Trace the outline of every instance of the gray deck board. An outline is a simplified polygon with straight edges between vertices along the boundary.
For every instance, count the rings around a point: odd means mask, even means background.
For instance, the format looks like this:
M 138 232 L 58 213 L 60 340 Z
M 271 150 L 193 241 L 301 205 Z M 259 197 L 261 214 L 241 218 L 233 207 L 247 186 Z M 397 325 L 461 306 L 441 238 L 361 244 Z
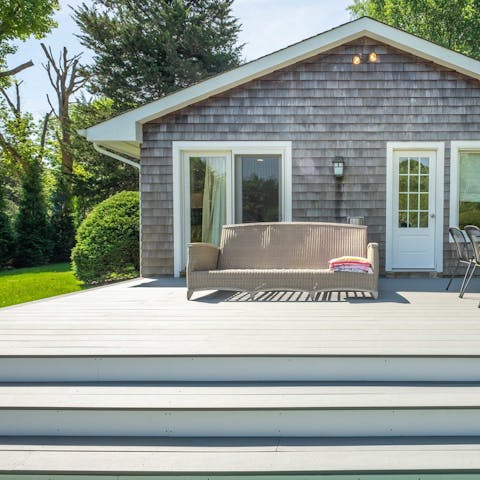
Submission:
M 462 300 L 455 291 L 445 292 L 445 279 L 381 279 L 380 299 L 376 301 L 358 294 L 333 294 L 312 303 L 305 294 L 293 293 L 261 294 L 256 302 L 247 301 L 246 295 L 221 292 L 197 294 L 191 302 L 186 301 L 186 290 L 181 280 L 167 279 L 161 280 L 143 279 L 0 310 L 0 356 L 36 356 L 65 355 L 69 356 L 122 355 L 301 355 L 480 356 L 480 350 L 480 285 L 477 280 Z
M 480 386 L 476 385 L 448 386 L 444 385 L 423 386 L 419 385 L 398 386 L 354 385 L 306 385 L 299 384 L 270 386 L 239 384 L 234 386 L 216 385 L 205 386 L 197 385 L 165 386 L 112 385 L 78 386 L 26 386 L 4 385 L 0 386 L 0 409 L 95 409 L 201 410 L 338 409 L 433 408 L 480 408 Z
M 51 443 L 41 438 L 42 445 L 37 441 L 28 443 L 28 439 L 15 443 L 9 442 L 0 444 L 0 471 L 4 473 L 18 473 L 34 471 L 38 474 L 44 473 L 129 473 L 187 474 L 200 473 L 266 473 L 325 472 L 340 471 L 349 472 L 376 471 L 480 471 L 480 445 L 469 441 L 437 442 L 431 439 L 412 442 L 407 439 L 393 439 L 385 443 L 359 440 L 355 441 L 335 441 L 330 444 L 312 439 L 283 439 L 238 441 L 231 443 L 227 440 L 211 440 L 199 439 L 193 442 L 153 442 L 131 439 L 123 444 L 96 441 L 84 445 L 79 441 L 62 443 L 60 438 Z

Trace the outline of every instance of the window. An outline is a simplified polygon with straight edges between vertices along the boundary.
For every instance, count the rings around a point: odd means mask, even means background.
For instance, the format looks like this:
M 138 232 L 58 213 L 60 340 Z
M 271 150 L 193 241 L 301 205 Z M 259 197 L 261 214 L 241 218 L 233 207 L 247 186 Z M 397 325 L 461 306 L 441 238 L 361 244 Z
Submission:
M 451 163 L 451 184 L 450 207 L 450 222 L 451 226 L 457 226 L 462 229 L 468 224 L 480 225 L 480 142 L 452 142 Z

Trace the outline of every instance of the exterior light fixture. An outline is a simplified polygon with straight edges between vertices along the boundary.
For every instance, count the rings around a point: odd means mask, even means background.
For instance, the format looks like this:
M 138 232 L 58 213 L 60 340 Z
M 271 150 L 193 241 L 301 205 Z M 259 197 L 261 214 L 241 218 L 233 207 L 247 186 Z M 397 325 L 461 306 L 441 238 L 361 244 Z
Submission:
M 379 59 L 378 54 L 374 51 L 373 51 L 369 53 L 367 58 L 369 63 L 377 63 Z M 352 58 L 352 64 L 355 65 L 360 65 L 364 61 L 362 57 L 362 54 L 358 53 L 360 54 L 355 54 Z
M 361 54 L 357 54 L 352 57 L 352 64 L 356 65 L 360 65 L 362 62 L 362 58 Z
M 335 177 L 338 178 L 342 178 L 344 174 L 344 157 L 339 156 L 335 156 L 333 160 L 333 172 Z

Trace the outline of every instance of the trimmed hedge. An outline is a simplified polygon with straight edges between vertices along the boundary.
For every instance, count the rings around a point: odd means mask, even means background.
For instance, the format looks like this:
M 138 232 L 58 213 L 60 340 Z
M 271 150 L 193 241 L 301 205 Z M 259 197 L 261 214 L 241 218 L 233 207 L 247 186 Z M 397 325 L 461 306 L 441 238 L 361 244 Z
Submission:
M 78 229 L 76 239 L 76 245 L 72 252 L 73 269 L 77 278 L 91 284 L 136 277 L 139 273 L 139 193 L 125 191 L 117 194 L 100 203 L 89 213 Z

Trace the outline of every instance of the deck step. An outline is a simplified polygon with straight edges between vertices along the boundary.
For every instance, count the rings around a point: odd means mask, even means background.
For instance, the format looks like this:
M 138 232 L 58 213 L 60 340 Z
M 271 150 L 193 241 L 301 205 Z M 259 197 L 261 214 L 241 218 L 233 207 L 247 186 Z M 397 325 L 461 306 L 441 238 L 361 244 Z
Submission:
M 298 356 L 280 355 L 198 355 L 194 356 L 184 355 L 105 355 L 99 356 L 74 356 L 51 355 L 37 356 L 0 356 L 0 382 L 74 382 L 185 381 L 189 382 L 196 381 L 292 381 L 296 382 L 317 381 L 369 381 L 373 382 L 392 381 L 434 381 L 441 382 L 464 381 L 480 381 L 480 356 L 406 356 L 330 355 L 322 356 L 302 355 Z
M 480 435 L 480 386 L 476 384 L 453 385 L 445 384 L 413 384 L 365 385 L 331 384 L 191 384 L 68 385 L 0 385 L 0 435 L 118 436 L 211 437 L 262 437 L 281 436 L 302 437 L 333 436 L 457 436 Z
M 98 475 L 106 479 L 119 479 L 118 475 L 126 475 L 130 478 L 146 478 L 150 475 L 175 475 L 177 479 L 190 478 L 224 478 L 232 474 L 240 476 L 288 474 L 289 478 L 315 473 L 317 479 L 329 478 L 358 479 L 362 472 L 378 472 L 389 473 L 388 478 L 415 479 L 457 479 L 478 478 L 478 474 L 468 475 L 480 469 L 480 439 L 424 438 L 379 438 L 375 439 L 361 438 L 350 439 L 308 438 L 287 439 L 279 438 L 261 438 L 239 439 L 222 438 L 214 439 L 203 438 L 197 439 L 106 438 L 101 440 L 89 438 L 39 438 L 0 439 L 0 479 L 22 475 L 21 479 L 38 480 L 43 473 L 54 480 L 60 475 L 62 479 L 77 478 L 73 475 Z M 342 472 L 341 476 L 332 478 L 332 472 Z M 454 471 L 455 475 L 444 473 Z

